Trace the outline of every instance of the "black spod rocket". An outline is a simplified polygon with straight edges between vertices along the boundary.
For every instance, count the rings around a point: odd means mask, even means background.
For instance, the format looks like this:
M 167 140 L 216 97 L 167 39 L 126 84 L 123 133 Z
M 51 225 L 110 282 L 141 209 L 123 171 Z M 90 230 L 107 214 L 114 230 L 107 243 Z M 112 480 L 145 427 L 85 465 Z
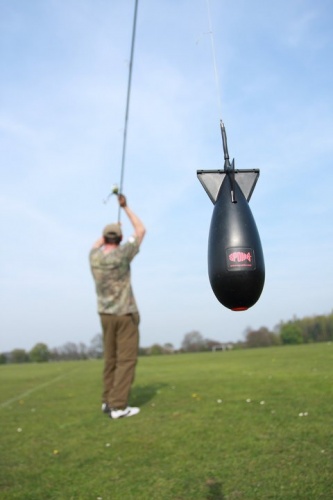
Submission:
M 210 227 L 208 249 L 208 269 L 211 286 L 216 297 L 225 307 L 235 311 L 246 310 L 255 304 L 259 298 L 263 289 L 265 278 L 265 268 L 262 247 L 257 227 L 248 203 L 255 187 L 260 171 L 256 169 L 250 170 L 234 170 L 234 159 L 230 165 L 225 127 L 221 120 L 220 124 L 224 153 L 224 170 L 197 170 L 197 176 L 214 205 L 214 209 Z

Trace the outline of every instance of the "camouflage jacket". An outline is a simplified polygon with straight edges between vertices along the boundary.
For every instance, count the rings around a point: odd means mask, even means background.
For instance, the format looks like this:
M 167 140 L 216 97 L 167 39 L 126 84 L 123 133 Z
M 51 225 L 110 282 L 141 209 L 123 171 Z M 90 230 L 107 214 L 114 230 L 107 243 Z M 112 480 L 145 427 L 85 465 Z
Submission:
M 139 251 L 139 246 L 136 239 L 132 238 L 128 242 L 105 254 L 102 248 L 92 249 L 89 254 L 90 266 L 95 283 L 98 305 L 98 313 L 121 315 L 138 312 L 136 303 L 132 289 L 131 282 L 130 262 Z

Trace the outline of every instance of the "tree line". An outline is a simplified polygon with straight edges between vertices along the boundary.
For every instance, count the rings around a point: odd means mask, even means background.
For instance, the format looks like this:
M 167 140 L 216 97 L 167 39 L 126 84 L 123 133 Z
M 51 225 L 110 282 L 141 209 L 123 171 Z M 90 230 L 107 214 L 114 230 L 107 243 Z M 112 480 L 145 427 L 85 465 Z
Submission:
M 265 326 L 255 330 L 249 327 L 244 333 L 245 341 L 223 343 L 219 341 L 206 338 L 198 331 L 192 331 L 185 334 L 180 349 L 175 349 L 171 342 L 161 345 L 156 343 L 149 347 L 139 347 L 139 356 L 170 354 L 193 352 L 200 352 L 216 350 L 225 350 L 237 348 L 250 348 L 263 347 L 333 341 L 333 311 L 328 315 L 320 315 L 299 319 L 295 317 L 287 322 L 282 321 L 271 331 Z M 103 357 L 103 345 L 102 334 L 96 334 L 92 339 L 89 346 L 81 342 L 77 344 L 69 341 L 60 347 L 50 349 L 45 343 L 38 343 L 29 351 L 22 349 L 15 349 L 8 353 L 0 353 L 0 364 L 11 363 L 41 362 L 71 360 L 97 359 Z
M 257 330 L 247 329 L 245 339 L 245 347 L 262 347 L 276 345 L 283 345 L 304 344 L 316 342 L 328 342 L 333 341 L 333 311 L 328 315 L 318 315 L 299 319 L 295 317 L 287 322 L 280 322 L 275 328 L 273 332 L 269 331 L 265 326 Z
M 50 348 L 43 342 L 38 343 L 29 351 L 19 348 L 15 349 L 10 352 L 0 354 L 0 364 L 11 363 L 43 362 L 50 361 L 80 360 L 101 358 L 103 355 L 103 343 L 101 334 L 96 334 L 92 339 L 89 346 L 80 341 L 80 343 L 68 342 L 61 346 L 60 347 Z

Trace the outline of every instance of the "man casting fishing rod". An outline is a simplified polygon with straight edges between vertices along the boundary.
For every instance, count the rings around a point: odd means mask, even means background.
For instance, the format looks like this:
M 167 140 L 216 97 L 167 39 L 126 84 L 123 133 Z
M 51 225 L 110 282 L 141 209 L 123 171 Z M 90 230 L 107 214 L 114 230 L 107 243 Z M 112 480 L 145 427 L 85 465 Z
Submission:
M 90 265 L 95 283 L 99 313 L 103 332 L 104 360 L 102 410 L 114 419 L 136 415 L 141 409 L 128 406 L 129 393 L 134 379 L 138 351 L 139 335 L 138 329 L 140 318 L 131 284 L 130 263 L 138 252 L 146 231 L 145 227 L 139 218 L 128 206 L 125 196 L 120 193 L 118 200 L 120 207 L 124 210 L 134 229 L 134 233 L 127 242 L 121 245 L 122 235 L 120 224 L 109 224 L 104 228 L 102 237 L 97 240 L 89 254 Z

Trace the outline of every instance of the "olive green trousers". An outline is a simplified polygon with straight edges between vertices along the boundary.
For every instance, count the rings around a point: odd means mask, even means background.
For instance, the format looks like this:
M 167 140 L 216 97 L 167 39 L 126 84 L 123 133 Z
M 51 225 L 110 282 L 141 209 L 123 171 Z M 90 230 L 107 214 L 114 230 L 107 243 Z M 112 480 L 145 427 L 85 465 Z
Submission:
M 103 332 L 104 356 L 103 389 L 102 402 L 108 404 L 110 408 L 122 409 L 127 407 L 131 386 L 134 380 L 138 353 L 139 333 L 138 329 L 140 318 L 138 313 L 118 316 L 110 314 L 100 314 L 101 321 Z

